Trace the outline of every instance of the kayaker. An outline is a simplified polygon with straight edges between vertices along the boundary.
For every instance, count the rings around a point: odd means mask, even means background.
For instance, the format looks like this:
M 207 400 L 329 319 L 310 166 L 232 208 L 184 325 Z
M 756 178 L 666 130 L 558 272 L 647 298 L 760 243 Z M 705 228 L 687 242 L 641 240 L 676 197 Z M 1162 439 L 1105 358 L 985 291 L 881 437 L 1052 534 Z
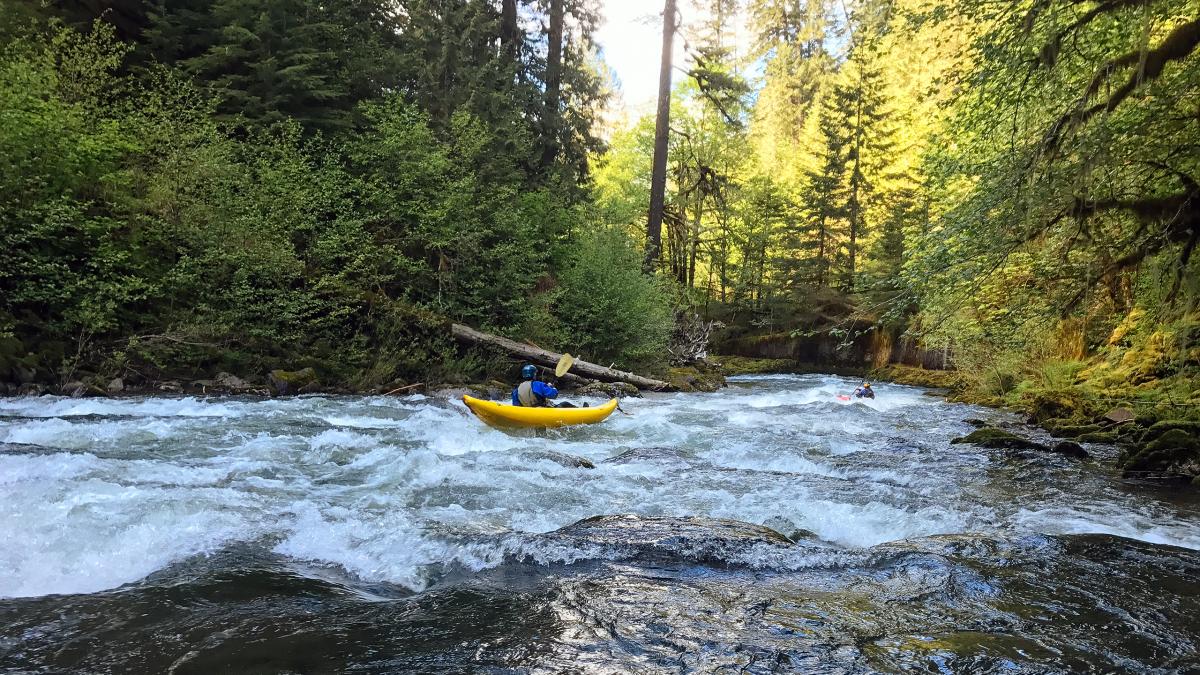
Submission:
M 871 387 L 871 383 L 865 382 L 860 387 L 855 390 L 853 395 L 857 398 L 865 398 L 874 399 L 875 395 Z
M 521 370 L 522 382 L 513 389 L 512 396 L 512 402 L 513 406 L 536 407 L 545 407 L 549 405 L 547 400 L 557 398 L 558 392 L 556 388 L 547 383 L 536 380 L 537 368 L 531 364 L 525 364 Z

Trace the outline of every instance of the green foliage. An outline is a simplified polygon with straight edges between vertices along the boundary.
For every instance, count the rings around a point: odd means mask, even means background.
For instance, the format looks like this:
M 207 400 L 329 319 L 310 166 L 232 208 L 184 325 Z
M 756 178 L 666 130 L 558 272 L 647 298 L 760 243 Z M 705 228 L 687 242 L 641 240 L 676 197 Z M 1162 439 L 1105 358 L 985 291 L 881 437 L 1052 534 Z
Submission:
M 283 19 L 301 5 L 217 3 L 171 6 L 172 15 L 152 15 L 151 39 L 173 20 L 195 26 L 218 46 L 179 44 L 196 52 L 174 69 L 153 65 L 125 71 L 130 48 L 103 22 L 86 33 L 59 27 L 15 41 L 0 54 L 0 242 L 0 331 L 22 344 L 65 345 L 54 355 L 44 347 L 45 370 L 79 366 L 160 371 L 190 376 L 220 367 L 245 372 L 313 365 L 322 377 L 374 386 L 400 378 L 462 378 L 494 369 L 490 361 L 476 358 L 450 368 L 457 354 L 448 337 L 447 317 L 509 334 L 554 327 L 554 271 L 568 260 L 565 242 L 585 217 L 576 190 L 538 185 L 527 161 L 538 145 L 519 127 L 503 133 L 465 105 L 440 122 L 408 97 L 392 94 L 357 103 L 350 93 L 318 95 L 340 66 L 304 54 L 346 16 L 304 16 L 298 25 Z M 263 54 L 238 50 L 220 40 L 244 41 L 246 49 L 287 48 L 269 58 L 286 74 L 247 66 Z M 355 128 L 335 137 L 312 135 L 311 128 L 342 129 L 353 122 Z M 242 27 L 264 31 L 252 40 Z M 208 77 L 208 66 L 226 75 Z M 336 42 L 321 49 L 347 50 Z
M 13 320 L 51 321 L 59 317 L 57 332 L 71 334 L 108 330 L 118 323 L 120 306 L 145 294 L 147 285 L 130 276 L 128 254 L 120 244 L 124 224 L 94 206 L 121 183 L 121 163 L 136 146 L 122 133 L 121 122 L 107 109 L 110 94 L 121 85 L 109 73 L 125 52 L 111 41 L 110 32 L 98 31 L 89 37 L 63 31 L 44 42 L 32 38 L 9 44 L 0 57 L 0 193 L 0 322 L 10 317 L 0 331 L 13 330 Z
M 561 319 L 572 352 L 594 362 L 614 362 L 624 368 L 635 368 L 661 362 L 673 325 L 673 315 L 669 294 L 658 279 L 641 274 L 641 255 L 622 232 L 612 229 L 599 229 L 582 235 L 576 244 L 571 261 L 560 275 L 561 287 L 555 313 Z
M 598 15 L 593 2 L 523 4 L 518 22 L 511 3 L 353 0 L 160 0 L 114 5 L 93 25 L 102 3 L 5 3 L 0 56 L 0 337 L 39 348 L 31 367 L 53 373 L 97 363 L 132 369 L 139 360 L 199 371 L 222 362 L 249 368 L 311 366 L 366 385 L 440 372 L 444 378 L 486 373 L 495 366 L 481 357 L 452 372 L 442 365 L 455 354 L 436 329 L 443 317 L 523 338 L 559 344 L 632 367 L 657 361 L 670 327 L 670 292 L 637 272 L 636 245 L 647 207 L 652 124 L 648 118 L 613 136 L 611 151 L 600 157 L 595 122 L 606 94 L 592 39 Z M 1026 403 L 1093 382 L 1129 398 L 1195 396 L 1187 384 L 1200 366 L 1197 158 L 1200 30 L 1194 0 L 1104 3 L 871 0 L 841 7 L 825 0 L 747 4 L 763 89 L 752 97 L 727 26 L 737 3 L 710 0 L 706 20 L 690 24 L 694 65 L 674 92 L 662 273 L 679 291 L 678 303 L 718 313 L 736 335 L 835 328 L 850 341 L 873 325 L 944 347 L 988 399 Z M 544 18 L 551 10 L 568 13 L 560 58 Z
M 225 117 L 269 123 L 292 119 L 312 128 L 329 130 L 349 127 L 356 102 L 396 86 L 394 48 L 399 27 L 396 15 L 379 3 L 339 1 L 318 3 L 308 0 L 193 0 L 186 2 L 155 2 L 147 17 L 148 23 L 143 33 L 144 50 L 159 62 L 175 65 L 204 84 L 219 100 L 218 112 Z

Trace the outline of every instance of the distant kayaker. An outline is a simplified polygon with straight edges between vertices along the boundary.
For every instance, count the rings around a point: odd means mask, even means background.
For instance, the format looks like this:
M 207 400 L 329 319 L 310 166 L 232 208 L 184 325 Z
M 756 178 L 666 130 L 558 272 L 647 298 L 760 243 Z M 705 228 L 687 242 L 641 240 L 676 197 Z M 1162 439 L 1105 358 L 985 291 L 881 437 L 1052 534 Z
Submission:
M 857 398 L 865 398 L 874 399 L 875 395 L 871 387 L 871 383 L 864 382 L 860 387 L 855 390 L 853 395 Z
M 549 405 L 548 400 L 557 398 L 558 390 L 550 384 L 536 380 L 537 368 L 531 364 L 526 364 L 521 369 L 522 382 L 512 391 L 512 402 L 513 406 L 536 407 L 545 407 Z

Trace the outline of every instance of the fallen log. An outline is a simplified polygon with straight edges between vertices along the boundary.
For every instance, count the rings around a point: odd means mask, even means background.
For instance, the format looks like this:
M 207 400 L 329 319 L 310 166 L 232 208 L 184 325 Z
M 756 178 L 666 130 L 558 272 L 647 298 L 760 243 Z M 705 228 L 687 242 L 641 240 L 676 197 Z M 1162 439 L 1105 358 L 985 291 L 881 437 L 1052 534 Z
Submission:
M 451 324 L 452 336 L 460 342 L 471 345 L 480 345 L 494 348 L 536 364 L 553 369 L 563 355 L 506 338 L 481 332 L 461 324 Z M 677 389 L 667 382 L 641 376 L 631 373 L 601 366 L 576 359 L 571 371 L 575 375 L 605 382 L 626 382 L 639 388 L 660 391 L 673 391 Z

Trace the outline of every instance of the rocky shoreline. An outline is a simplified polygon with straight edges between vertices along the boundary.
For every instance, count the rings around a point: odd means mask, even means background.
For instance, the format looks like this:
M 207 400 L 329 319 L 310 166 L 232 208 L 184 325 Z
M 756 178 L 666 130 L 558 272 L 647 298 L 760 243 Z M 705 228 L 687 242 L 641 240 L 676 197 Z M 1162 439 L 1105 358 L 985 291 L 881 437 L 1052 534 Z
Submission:
M 488 398 L 505 398 L 512 389 L 512 383 L 494 379 L 481 382 L 409 382 L 397 380 L 373 387 L 360 387 L 326 383 L 312 366 L 295 370 L 274 369 L 260 376 L 241 376 L 221 371 L 210 377 L 198 379 L 130 376 L 109 378 L 96 375 L 83 375 L 58 385 L 36 380 L 32 372 L 25 377 L 18 373 L 18 382 L 0 382 L 0 396 L 30 396 L 57 395 L 75 398 L 162 395 L 231 395 L 267 397 L 312 394 L 361 395 L 431 394 L 445 392 L 460 392 Z M 725 373 L 720 363 L 698 362 L 688 366 L 667 368 L 663 377 L 675 390 L 683 392 L 711 392 L 726 387 Z M 581 382 L 567 377 L 560 382 L 560 389 L 574 394 L 619 397 L 642 395 L 638 387 L 626 382 Z
M 1189 484 L 1200 487 L 1200 421 L 1177 418 L 1169 413 L 1170 408 L 1155 407 L 1136 412 L 1132 408 L 1121 406 L 1111 408 L 1102 414 L 1089 414 L 1086 407 L 1046 393 L 1040 393 L 1029 398 L 1027 406 L 1010 409 L 1026 414 L 1028 423 L 1043 430 L 1057 441 L 1052 444 L 1039 443 L 1008 430 L 985 426 L 967 436 L 951 441 L 998 449 L 1050 452 L 1081 459 L 1089 456 L 1082 444 L 1107 444 L 1121 449 L 1114 468 L 1125 479 L 1172 484 Z M 950 391 L 950 400 L 999 407 L 996 401 L 971 398 L 954 371 L 931 371 L 915 368 L 888 366 L 876 376 L 898 383 L 929 387 L 940 387 Z

